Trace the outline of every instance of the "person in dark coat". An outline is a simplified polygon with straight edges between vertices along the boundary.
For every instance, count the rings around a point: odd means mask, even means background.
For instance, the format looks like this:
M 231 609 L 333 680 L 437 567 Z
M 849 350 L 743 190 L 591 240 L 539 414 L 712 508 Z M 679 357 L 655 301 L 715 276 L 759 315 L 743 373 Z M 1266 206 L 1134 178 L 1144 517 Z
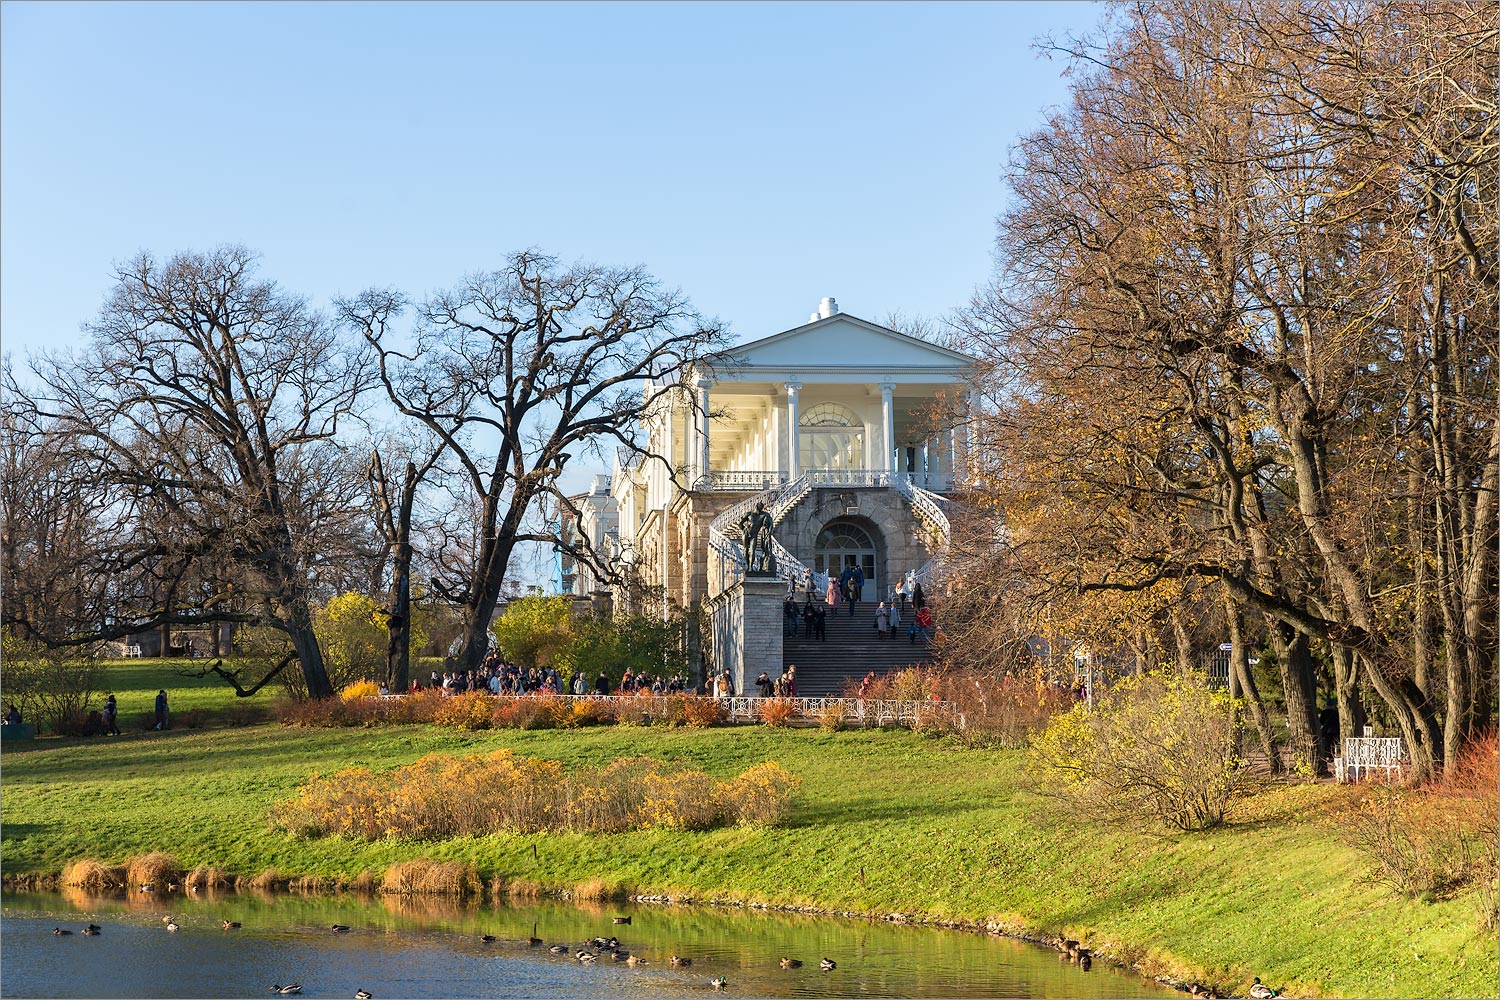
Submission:
M 769 677 L 767 672 L 763 670 L 758 675 L 755 682 L 762 698 L 767 698 L 771 697 L 774 689 L 774 683 Z
M 167 729 L 169 722 L 169 714 L 167 694 L 164 689 L 159 691 L 155 701 L 155 723 L 153 728 L 158 731 Z
M 103 732 L 107 735 L 117 736 L 122 734 L 117 725 L 118 710 L 116 696 L 109 694 L 106 700 L 102 714 Z
M 598 675 L 595 685 L 596 692 L 601 695 L 609 695 L 609 682 L 605 673 L 602 670 Z

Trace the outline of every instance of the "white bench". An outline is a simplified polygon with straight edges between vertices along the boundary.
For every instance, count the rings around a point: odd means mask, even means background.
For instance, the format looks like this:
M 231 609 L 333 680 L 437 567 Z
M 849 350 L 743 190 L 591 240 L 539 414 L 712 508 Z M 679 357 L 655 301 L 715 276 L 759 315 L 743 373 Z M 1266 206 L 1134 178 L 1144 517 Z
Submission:
M 1336 780 L 1340 782 L 1356 781 L 1369 778 L 1375 771 L 1383 771 L 1387 780 L 1400 777 L 1404 772 L 1405 760 L 1400 738 L 1367 737 L 1348 737 L 1344 742 L 1343 756 L 1334 758 L 1334 771 Z
M 125 658 L 141 658 L 143 654 L 141 645 L 137 644 L 130 644 L 125 646 Z

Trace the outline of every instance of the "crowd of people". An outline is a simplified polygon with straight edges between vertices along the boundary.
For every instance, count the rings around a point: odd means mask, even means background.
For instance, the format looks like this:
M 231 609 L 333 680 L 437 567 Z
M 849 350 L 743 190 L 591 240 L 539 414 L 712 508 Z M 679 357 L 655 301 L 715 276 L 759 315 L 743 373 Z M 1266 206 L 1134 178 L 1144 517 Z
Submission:
M 829 577 L 826 592 L 819 595 L 812 570 L 808 570 L 804 579 L 804 601 L 800 606 L 795 595 L 788 592 L 783 605 L 783 637 L 798 637 L 826 641 L 827 614 L 841 607 L 847 607 L 851 618 L 861 600 L 865 579 L 863 572 L 856 566 L 847 566 L 837 578 Z M 935 631 L 935 620 L 920 581 L 913 580 L 911 585 L 903 578 L 892 588 L 888 601 L 880 601 L 875 611 L 873 626 L 883 641 L 898 637 L 904 621 L 909 643 L 927 642 Z
M 566 694 L 575 696 L 646 693 L 657 694 L 676 694 L 692 688 L 683 674 L 650 673 L 627 668 L 617 685 L 603 670 L 596 673 L 579 668 L 565 676 L 555 667 L 525 666 L 509 661 L 496 651 L 491 651 L 478 669 L 431 671 L 429 686 L 446 693 L 459 694 L 475 691 L 486 691 L 493 695 Z M 411 689 L 418 690 L 423 685 L 414 680 Z M 382 684 L 382 694 L 388 693 Z

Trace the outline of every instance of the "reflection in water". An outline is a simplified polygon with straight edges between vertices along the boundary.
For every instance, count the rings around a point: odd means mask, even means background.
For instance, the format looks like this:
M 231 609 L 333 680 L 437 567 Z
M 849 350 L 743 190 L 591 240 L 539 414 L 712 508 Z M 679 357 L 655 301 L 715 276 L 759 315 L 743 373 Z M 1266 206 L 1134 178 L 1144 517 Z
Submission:
M 101 898 L 72 891 L 62 894 L 6 894 L 0 931 L 6 960 L 0 972 L 0 995 L 8 997 L 204 997 L 265 996 L 269 985 L 301 982 L 306 997 L 349 997 L 362 988 L 377 997 L 586 996 L 680 996 L 710 992 L 710 979 L 725 976 L 734 995 L 774 997 L 1009 997 L 1174 996 L 1169 990 L 1097 964 L 1088 974 L 1039 947 L 984 935 L 867 921 L 696 907 L 539 903 L 489 905 L 435 897 L 202 893 L 187 897 L 139 893 Z M 618 936 L 621 946 L 645 962 L 632 967 L 603 953 L 595 964 L 581 964 L 571 954 L 593 936 Z M 171 912 L 183 930 L 166 934 L 161 917 Z M 673 968 L 667 959 L 674 954 L 693 958 L 691 968 Z M 89 920 L 104 926 L 98 937 L 77 934 Z M 798 958 L 802 968 L 780 969 L 781 957 Z M 73 936 L 53 937 L 54 925 L 74 928 Z M 545 945 L 568 945 L 568 955 L 552 955 Z M 817 966 L 825 955 L 838 963 L 826 973 Z M 630 915 L 630 925 L 613 924 L 614 915 Z M 224 920 L 241 922 L 242 929 L 223 930 Z M 527 946 L 534 929 L 544 946 Z M 350 933 L 333 933 L 334 924 L 349 925 Z

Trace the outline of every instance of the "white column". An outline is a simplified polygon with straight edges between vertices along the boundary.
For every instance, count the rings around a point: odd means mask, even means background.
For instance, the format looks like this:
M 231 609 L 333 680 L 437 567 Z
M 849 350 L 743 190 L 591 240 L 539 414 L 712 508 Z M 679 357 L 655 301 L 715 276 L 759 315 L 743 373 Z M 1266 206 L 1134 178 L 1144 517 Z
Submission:
M 799 393 L 803 383 L 797 382 L 786 382 L 785 386 L 787 394 L 788 444 L 789 467 L 788 472 L 788 482 L 800 476 Z
M 713 383 L 711 379 L 705 376 L 699 376 L 696 383 L 699 394 L 698 404 L 699 448 L 698 460 L 699 464 L 699 478 L 706 477 L 710 474 L 710 428 L 709 424 L 710 402 L 710 389 Z
M 929 481 L 928 477 L 929 471 L 929 439 L 923 439 L 918 448 L 915 477 L 919 485 L 926 487 Z
M 884 452 L 884 460 L 878 467 L 888 472 L 896 470 L 894 459 L 894 447 L 895 446 L 893 392 L 895 385 L 891 379 L 880 382 L 882 409 Z
M 968 395 L 964 432 L 960 441 L 959 436 L 955 435 L 955 446 L 954 467 L 952 473 L 955 482 L 961 478 L 967 479 L 972 462 L 977 436 L 976 422 L 980 411 L 980 395 L 977 388 L 971 388 Z

